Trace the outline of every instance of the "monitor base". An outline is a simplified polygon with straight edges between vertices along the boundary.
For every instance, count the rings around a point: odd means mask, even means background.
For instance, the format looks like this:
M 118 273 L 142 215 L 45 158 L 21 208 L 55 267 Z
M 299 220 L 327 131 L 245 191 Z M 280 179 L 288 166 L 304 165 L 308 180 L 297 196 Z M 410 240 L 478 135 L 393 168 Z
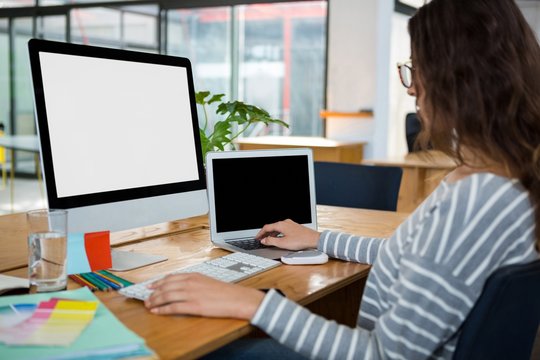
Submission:
M 117 271 L 126 271 L 149 265 L 167 260 L 167 257 L 159 255 L 155 255 L 139 253 L 128 251 L 111 250 L 112 264 L 110 270 Z

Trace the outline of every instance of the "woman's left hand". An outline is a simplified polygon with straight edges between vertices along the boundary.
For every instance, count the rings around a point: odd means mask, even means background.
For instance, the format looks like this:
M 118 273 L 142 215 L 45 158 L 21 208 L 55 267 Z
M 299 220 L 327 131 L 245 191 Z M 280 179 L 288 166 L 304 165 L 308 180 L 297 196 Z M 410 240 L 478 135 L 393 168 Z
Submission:
M 154 314 L 181 314 L 214 317 L 236 318 L 250 320 L 254 315 L 266 294 L 258 290 L 216 280 L 198 273 L 186 273 L 170 275 L 151 284 L 150 288 L 154 290 L 152 294 L 145 302 L 145 306 Z

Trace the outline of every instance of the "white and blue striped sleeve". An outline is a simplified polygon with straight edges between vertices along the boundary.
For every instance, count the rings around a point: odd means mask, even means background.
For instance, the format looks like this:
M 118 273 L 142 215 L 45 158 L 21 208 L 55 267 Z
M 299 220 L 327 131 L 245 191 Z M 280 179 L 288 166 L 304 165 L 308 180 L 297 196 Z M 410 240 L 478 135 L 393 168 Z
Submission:
M 373 264 L 382 246 L 387 239 L 381 238 L 357 236 L 339 232 L 324 231 L 319 238 L 318 249 L 332 257 L 344 260 L 368 264 Z

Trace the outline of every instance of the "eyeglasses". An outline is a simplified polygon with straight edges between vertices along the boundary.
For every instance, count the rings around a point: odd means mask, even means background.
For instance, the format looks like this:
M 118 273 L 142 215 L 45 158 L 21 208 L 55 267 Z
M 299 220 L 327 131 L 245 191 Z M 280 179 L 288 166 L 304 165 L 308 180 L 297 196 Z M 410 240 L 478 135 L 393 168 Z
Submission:
M 413 78 L 412 76 L 414 71 L 414 67 L 412 66 L 412 62 L 411 60 L 407 60 L 407 61 L 400 63 L 397 64 L 398 71 L 400 79 L 404 87 L 409 88 L 411 88 L 413 84 Z

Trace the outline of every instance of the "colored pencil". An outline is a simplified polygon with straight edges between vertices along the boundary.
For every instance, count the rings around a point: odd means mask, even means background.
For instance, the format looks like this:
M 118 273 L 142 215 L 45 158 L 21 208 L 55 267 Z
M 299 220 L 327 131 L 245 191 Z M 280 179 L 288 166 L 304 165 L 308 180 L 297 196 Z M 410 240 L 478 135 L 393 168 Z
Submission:
M 105 270 L 99 270 L 99 271 L 77 274 L 68 275 L 70 278 L 81 286 L 85 286 L 89 288 L 93 291 L 100 290 L 98 291 L 118 290 L 118 289 L 132 285 L 133 283 L 127 280 L 121 278 Z
M 91 291 L 95 291 L 99 289 L 93 285 L 77 275 L 73 274 L 74 275 L 69 275 L 70 278 L 78 284 L 82 286 L 88 287 Z
M 77 275 L 79 276 L 83 279 L 91 284 L 97 288 L 98 290 L 103 291 L 103 286 L 99 285 L 90 277 L 89 277 L 87 273 L 81 273 Z
M 98 273 L 100 273 L 109 277 L 121 283 L 125 286 L 129 286 L 134 284 L 134 283 L 124 279 L 109 272 L 110 271 L 103 270 L 98 271 Z
M 100 278 L 92 272 L 86 274 L 92 279 L 94 283 L 99 284 L 101 284 L 104 288 L 105 291 L 111 290 L 112 289 L 110 285 L 105 281 Z
M 99 290 L 104 291 L 108 289 L 108 286 L 102 282 L 97 279 L 94 279 L 90 274 L 92 273 L 80 273 L 82 274 L 78 274 L 87 281 L 91 283 L 95 286 L 98 287 Z
M 70 278 L 75 282 L 80 285 L 83 286 L 90 288 L 93 292 L 94 291 L 93 287 L 89 286 L 91 285 L 86 283 L 80 279 L 75 275 L 69 275 L 69 279 Z
M 90 274 L 95 278 L 99 278 L 98 279 L 103 282 L 111 288 L 115 290 L 119 289 L 121 286 L 114 282 L 107 279 L 103 276 L 100 274 L 94 272 Z
M 79 275 L 75 275 L 80 281 L 84 283 L 94 291 L 96 291 L 100 289 L 92 283 L 86 280 L 82 277 Z
M 94 273 L 102 278 L 103 278 L 115 284 L 120 288 L 123 288 L 124 286 L 124 284 L 123 284 L 109 276 L 102 273 L 98 271 L 99 272 L 94 272 Z

